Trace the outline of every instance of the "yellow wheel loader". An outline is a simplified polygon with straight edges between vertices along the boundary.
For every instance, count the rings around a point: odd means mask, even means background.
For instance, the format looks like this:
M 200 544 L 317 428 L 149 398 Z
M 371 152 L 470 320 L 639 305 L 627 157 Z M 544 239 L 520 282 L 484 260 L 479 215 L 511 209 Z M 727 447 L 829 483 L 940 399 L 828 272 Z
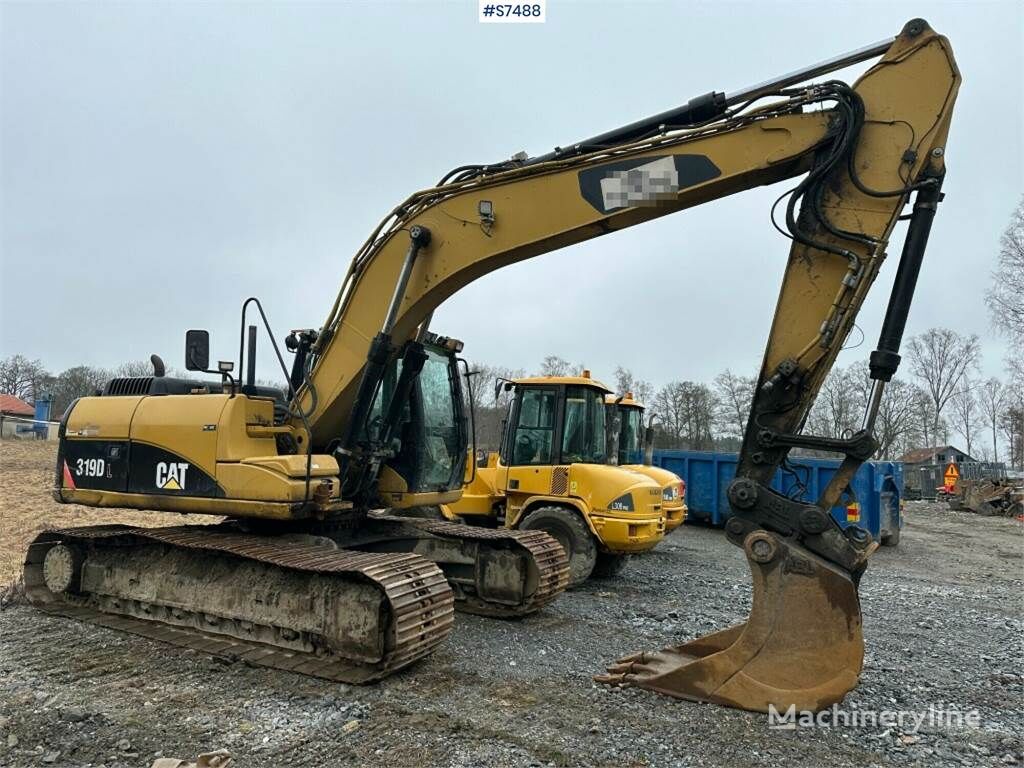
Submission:
M 644 423 L 644 405 L 634 398 L 633 393 L 628 392 L 621 396 L 607 395 L 606 402 L 613 459 L 618 466 L 643 474 L 657 483 L 662 491 L 662 509 L 665 519 L 665 531 L 669 533 L 682 525 L 686 518 L 685 482 L 675 473 L 652 464 L 653 432 L 651 426 Z
M 461 166 L 392 209 L 354 256 L 335 302 L 321 326 L 289 334 L 290 375 L 264 309 L 254 298 L 243 303 L 238 342 L 238 382 L 232 360 L 211 366 L 206 332 L 186 333 L 187 379 L 158 375 L 112 380 L 100 396 L 80 398 L 63 415 L 53 493 L 61 503 L 198 513 L 227 518 L 219 525 L 162 527 L 105 526 L 46 530 L 27 549 L 24 579 L 29 600 L 40 609 L 231 657 L 333 679 L 361 682 L 378 679 L 432 652 L 451 630 L 454 607 L 491 615 L 518 616 L 544 607 L 565 588 L 569 570 L 563 548 L 545 533 L 400 518 L 379 510 L 457 502 L 461 494 L 468 443 L 455 340 L 430 333 L 432 311 L 464 285 L 503 266 L 761 185 L 797 179 L 779 201 L 779 226 L 792 242 L 729 500 L 733 513 L 724 533 L 745 554 L 753 576 L 753 604 L 748 622 L 684 644 L 636 654 L 616 663 L 601 681 L 742 708 L 818 710 L 840 700 L 857 682 L 864 657 L 857 586 L 877 543 L 859 526 L 839 527 L 829 513 L 858 467 L 876 449 L 872 431 L 883 390 L 897 369 L 901 339 L 944 177 L 947 137 L 960 78 L 949 41 L 915 18 L 894 37 L 737 92 L 711 92 L 674 109 L 537 156 Z M 909 223 L 877 346 L 869 358 L 873 385 L 861 430 L 841 440 L 800 433 L 808 412 L 886 258 L 890 237 L 901 219 Z M 776 469 L 796 446 L 842 454 L 841 467 L 816 501 L 789 499 L 768 486 Z M 278 394 L 254 386 L 255 334 L 246 336 L 250 316 L 267 332 L 290 388 Z M 824 76 L 870 58 L 877 60 L 852 86 Z M 744 294 L 737 304 L 769 298 Z
M 611 391 L 585 371 L 579 377 L 532 377 L 502 383 L 514 392 L 502 437 L 500 453 L 490 455 L 486 466 L 474 469 L 460 499 L 443 507 L 450 519 L 458 518 L 474 524 L 522 530 L 541 530 L 555 538 L 567 552 L 570 570 L 569 585 L 574 587 L 593 575 L 608 576 L 618 571 L 627 555 L 647 551 L 660 543 L 665 531 L 661 486 L 643 474 L 608 464 L 605 396 Z

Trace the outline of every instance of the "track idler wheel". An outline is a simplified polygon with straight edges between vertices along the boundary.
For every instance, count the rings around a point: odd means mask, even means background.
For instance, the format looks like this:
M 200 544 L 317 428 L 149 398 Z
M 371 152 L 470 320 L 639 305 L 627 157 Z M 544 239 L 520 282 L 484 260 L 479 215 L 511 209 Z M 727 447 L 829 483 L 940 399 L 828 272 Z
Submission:
M 792 705 L 799 711 L 818 711 L 840 701 L 857 683 L 863 660 L 862 621 L 856 587 L 849 574 L 797 545 L 762 529 L 747 535 L 743 545 L 753 576 L 753 606 L 747 622 L 678 646 L 627 656 L 608 669 L 608 674 L 595 676 L 595 680 L 606 684 L 647 689 L 676 698 L 708 702 L 747 710 L 767 712 L 770 705 L 783 712 Z
M 84 561 L 84 557 L 79 549 L 71 545 L 61 543 L 53 546 L 47 551 L 42 564 L 42 572 L 44 583 L 49 590 L 56 594 L 67 592 L 77 592 L 80 586 L 82 565 Z

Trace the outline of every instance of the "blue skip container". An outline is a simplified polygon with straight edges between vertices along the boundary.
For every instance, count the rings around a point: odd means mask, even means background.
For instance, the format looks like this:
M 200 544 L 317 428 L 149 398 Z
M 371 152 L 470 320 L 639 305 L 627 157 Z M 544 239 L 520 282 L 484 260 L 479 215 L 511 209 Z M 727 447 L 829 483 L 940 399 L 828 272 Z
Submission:
M 843 497 L 832 510 L 833 517 L 843 527 L 855 524 L 869 531 L 875 539 L 888 546 L 896 546 L 902 525 L 901 502 L 903 487 L 903 466 L 900 462 L 872 461 L 861 466 L 851 482 L 854 499 Z M 686 482 L 686 501 L 689 509 L 688 518 L 720 526 L 731 516 L 726 491 L 735 476 L 738 461 L 738 454 L 680 450 L 654 450 L 653 463 L 675 473 Z M 840 466 L 839 460 L 791 456 L 789 462 L 807 489 L 802 498 L 814 502 Z M 788 496 L 797 481 L 780 469 L 775 474 L 770 487 Z

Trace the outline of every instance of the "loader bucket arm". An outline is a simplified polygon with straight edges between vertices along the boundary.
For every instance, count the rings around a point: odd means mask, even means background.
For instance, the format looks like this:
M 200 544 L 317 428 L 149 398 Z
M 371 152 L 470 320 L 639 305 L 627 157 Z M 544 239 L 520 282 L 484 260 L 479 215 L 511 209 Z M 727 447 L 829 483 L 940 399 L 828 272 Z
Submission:
M 853 112 L 862 104 L 864 129 L 847 162 L 839 161 L 804 188 L 798 225 L 745 434 L 736 477 L 728 491 L 732 515 L 726 526 L 726 537 L 744 549 L 753 577 L 753 606 L 746 623 L 675 647 L 627 656 L 595 679 L 606 683 L 645 688 L 675 697 L 707 701 L 757 711 L 796 709 L 816 711 L 839 701 L 856 685 L 862 667 L 864 647 L 857 584 L 876 543 L 860 527 L 841 528 L 829 512 L 862 462 L 876 451 L 872 428 L 882 389 L 896 371 L 902 334 L 944 174 L 945 140 L 960 78 L 948 43 L 920 20 L 910 21 L 882 59 L 854 86 Z M 891 232 L 911 192 L 917 196 L 878 347 L 871 356 L 872 393 L 861 431 L 844 440 L 799 434 L 805 418 L 878 271 Z M 844 461 L 817 501 L 795 500 L 772 491 L 768 485 L 790 450 L 801 446 L 843 454 Z M 907 93 L 906 103 L 892 100 L 895 93 Z

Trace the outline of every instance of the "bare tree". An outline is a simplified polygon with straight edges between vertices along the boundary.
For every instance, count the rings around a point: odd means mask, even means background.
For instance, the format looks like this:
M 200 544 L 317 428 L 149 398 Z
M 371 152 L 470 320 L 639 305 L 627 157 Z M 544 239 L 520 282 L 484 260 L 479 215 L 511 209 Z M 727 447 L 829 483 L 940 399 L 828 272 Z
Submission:
M 908 347 L 911 368 L 914 374 L 921 382 L 932 401 L 933 413 L 932 436 L 937 440 L 940 429 L 940 422 L 943 411 L 969 371 L 977 367 L 980 351 L 977 335 L 964 337 L 952 330 L 944 328 L 933 328 L 921 334 L 911 338 Z
M 877 459 L 890 460 L 920 445 L 920 430 L 915 418 L 916 414 L 913 404 L 916 393 L 914 387 L 905 380 L 894 378 L 884 388 L 874 426 L 874 436 L 878 443 L 878 448 L 875 455 Z M 866 407 L 870 391 L 870 373 L 866 363 L 856 363 L 850 366 L 850 372 L 856 374 L 855 387 L 859 411 Z
M 542 361 L 539 375 L 544 376 L 563 376 L 570 375 L 572 368 L 572 364 L 568 361 L 556 355 L 548 355 Z
M 110 372 L 106 370 L 87 366 L 76 366 L 61 372 L 54 380 L 52 386 L 53 401 L 51 408 L 51 415 L 55 417 L 61 415 L 74 400 L 80 397 L 93 395 L 105 385 L 111 377 Z
M 972 455 L 973 438 L 979 418 L 980 405 L 975 391 L 977 384 L 972 382 L 966 374 L 962 379 L 959 387 L 950 400 L 952 415 L 952 422 L 955 429 L 965 439 L 967 455 Z
M 39 359 L 30 360 L 19 354 L 0 360 L 0 393 L 9 394 L 31 403 L 41 391 L 41 386 L 48 376 L 47 371 Z
M 985 426 L 991 429 L 993 461 L 999 462 L 998 443 L 998 436 L 999 418 L 1004 406 L 1005 392 L 1003 385 L 998 378 L 992 377 L 980 385 L 978 389 L 978 397 L 982 420 Z
M 628 369 L 622 366 L 617 366 L 614 373 L 615 381 L 615 386 L 617 394 L 623 395 L 631 392 L 636 400 L 644 404 L 650 404 L 653 393 L 653 388 L 650 382 L 638 378 Z
M 911 389 L 909 404 L 913 417 L 916 433 L 921 444 L 916 447 L 930 447 L 936 445 L 940 439 L 940 435 L 944 429 L 941 418 L 936 418 L 934 403 L 928 392 L 920 386 L 913 385 Z
M 140 377 L 153 375 L 153 366 L 151 362 L 147 360 L 135 360 L 123 363 L 114 370 L 114 375 L 118 377 Z M 280 387 L 279 383 L 274 385 Z
M 1024 197 L 1012 214 L 1010 223 L 1001 238 L 997 266 L 992 275 L 993 283 L 986 295 L 986 300 L 993 325 L 1007 336 L 1017 347 L 1024 347 Z
M 1010 455 L 1009 462 L 1012 467 L 1024 470 L 1024 359 L 1018 356 L 1008 358 L 1007 363 L 1008 380 L 1005 385 L 1003 412 L 1000 417 L 1000 423 L 1008 444 Z
M 682 447 L 697 450 L 709 450 L 714 447 L 712 429 L 715 407 L 715 398 L 710 389 L 703 384 L 689 381 L 668 383 L 655 397 L 653 410 L 658 421 L 659 429 L 672 447 Z
M 825 379 L 815 401 L 807 420 L 807 427 L 813 434 L 836 438 L 847 436 L 857 429 L 862 409 L 859 383 L 856 371 L 851 368 L 844 369 L 836 366 Z
M 499 366 L 491 366 L 484 364 L 470 364 L 471 386 L 467 388 L 467 400 L 471 388 L 472 396 L 470 403 L 473 409 L 475 434 L 475 443 L 478 449 L 488 451 L 497 449 L 501 438 L 502 421 L 505 419 L 512 396 L 511 391 L 504 388 L 502 380 L 511 380 L 523 377 L 525 373 L 521 370 L 514 370 Z
M 894 378 L 884 387 L 873 429 L 878 445 L 875 455 L 878 459 L 889 460 L 919 446 L 920 434 L 915 418 L 915 412 L 912 404 L 916 389 L 905 380 Z M 867 360 L 860 360 L 850 365 L 847 370 L 851 379 L 850 386 L 854 394 L 855 410 L 853 428 L 858 428 L 863 414 L 867 411 L 874 383 Z
M 1000 425 L 1003 430 L 1009 449 L 1009 463 L 1011 467 L 1024 470 L 1024 408 L 1014 404 L 1006 407 L 1000 417 Z
M 735 375 L 729 368 L 714 378 L 713 386 L 717 406 L 715 414 L 715 424 L 719 432 L 727 436 L 742 439 L 745 432 L 756 382 L 754 377 Z

